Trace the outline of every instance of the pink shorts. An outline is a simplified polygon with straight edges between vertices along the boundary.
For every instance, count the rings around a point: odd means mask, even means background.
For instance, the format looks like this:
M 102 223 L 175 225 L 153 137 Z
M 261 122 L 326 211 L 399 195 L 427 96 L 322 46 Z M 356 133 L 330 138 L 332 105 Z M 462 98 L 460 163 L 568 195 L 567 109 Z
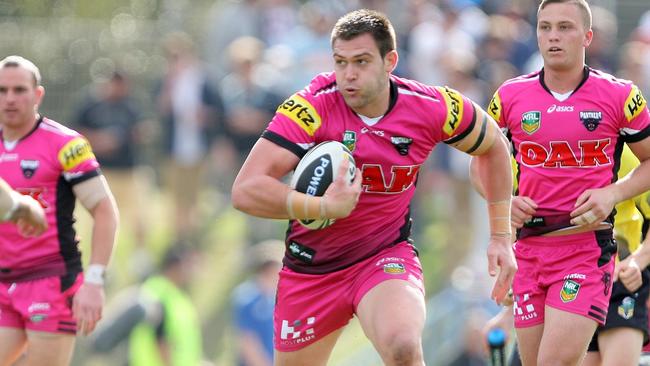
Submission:
M 0 327 L 18 328 L 53 333 L 59 333 L 76 334 L 77 329 L 75 320 L 72 313 L 72 300 L 74 295 L 83 282 L 83 274 L 79 273 L 74 279 L 72 275 L 60 276 L 53 276 L 40 279 L 21 282 L 8 283 L 0 282 Z
M 305 274 L 295 272 L 286 267 L 281 270 L 277 294 L 277 302 L 274 314 L 274 345 L 277 350 L 283 352 L 295 351 L 308 346 L 347 324 L 354 314 L 359 303 L 365 294 L 376 285 L 387 280 L 398 279 L 410 282 L 418 287 L 424 296 L 423 278 L 420 262 L 412 245 L 402 242 L 348 268 L 328 274 Z
M 521 328 L 543 324 L 545 306 L 551 307 L 590 318 L 602 325 L 605 321 L 611 292 L 612 276 L 616 251 L 616 243 L 611 236 L 611 231 L 606 230 L 551 238 L 537 237 L 529 237 L 516 242 L 514 249 L 518 267 L 513 284 L 515 327 Z

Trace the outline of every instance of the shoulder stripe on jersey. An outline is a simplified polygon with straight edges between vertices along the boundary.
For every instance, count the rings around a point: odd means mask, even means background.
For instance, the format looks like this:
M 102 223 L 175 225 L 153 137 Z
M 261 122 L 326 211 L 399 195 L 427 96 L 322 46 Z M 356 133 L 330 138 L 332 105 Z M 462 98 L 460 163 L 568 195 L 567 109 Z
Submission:
M 404 88 L 398 86 L 398 90 L 399 94 L 414 96 L 428 100 L 435 102 L 439 102 L 439 100 L 428 95 Z
M 307 150 L 300 147 L 299 145 L 288 140 L 282 136 L 274 132 L 266 130 L 262 133 L 261 137 L 266 139 L 290 151 L 300 158 L 301 158 L 306 154 Z
M 466 151 L 469 154 L 473 153 L 482 144 L 485 137 L 488 123 L 487 118 L 487 116 L 484 112 L 483 116 L 483 120 L 481 126 L 481 130 L 478 137 L 476 142 L 470 149 Z
M 471 132 L 475 127 L 476 119 L 477 115 L 476 110 L 476 106 L 473 106 L 473 114 L 472 119 L 469 126 L 464 131 L 457 135 L 447 140 L 443 141 L 444 143 L 448 144 L 452 144 L 457 142 L 461 140 L 471 133 Z
M 332 89 L 335 90 L 337 89 L 336 81 L 334 81 L 316 90 L 312 93 L 315 96 L 327 92 L 331 92 Z
M 337 91 L 338 90 L 338 86 L 336 84 L 328 89 L 321 89 L 312 96 L 317 97 L 326 94 L 330 94 Z
M 638 142 L 650 136 L 650 125 L 648 126 L 642 130 L 632 134 L 621 134 L 621 138 L 624 142 L 629 143 L 631 143 Z M 626 132 L 624 131 L 629 129 L 624 129 L 620 132 Z
M 404 94 L 420 96 L 426 98 L 430 98 L 439 101 L 438 97 L 433 93 L 428 93 L 422 90 L 417 90 L 411 87 L 404 79 L 400 79 L 399 83 L 391 79 L 391 82 L 395 84 L 400 89 L 400 93 L 403 93 L 403 91 L 408 91 L 411 93 L 404 93 Z

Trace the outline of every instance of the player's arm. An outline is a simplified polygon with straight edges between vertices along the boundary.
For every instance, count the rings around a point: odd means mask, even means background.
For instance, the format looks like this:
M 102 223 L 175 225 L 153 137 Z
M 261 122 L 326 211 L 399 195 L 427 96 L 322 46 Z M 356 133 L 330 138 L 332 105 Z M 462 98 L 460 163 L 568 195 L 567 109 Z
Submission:
M 25 236 L 36 236 L 41 234 L 47 229 L 47 224 L 44 211 L 41 205 L 30 196 L 23 195 L 13 190 L 5 181 L 0 178 L 0 222 L 5 221 L 10 221 L 16 224 L 20 233 Z
M 490 241 L 488 247 L 488 254 L 489 272 L 491 276 L 497 275 L 497 268 L 500 268 L 496 282 L 492 292 L 492 298 L 499 302 L 503 300 L 511 285 L 516 269 L 516 265 L 511 246 L 511 230 L 510 213 L 512 182 L 512 174 L 509 149 L 495 121 L 481 108 L 474 104 L 474 122 L 463 132 L 446 142 L 457 149 L 473 156 L 473 160 L 475 175 L 472 179 L 476 182 L 480 182 L 479 186 L 483 193 L 488 203 L 490 226 Z
M 118 211 L 112 194 L 104 177 L 100 175 L 89 179 L 73 186 L 73 192 L 81 204 L 86 208 L 93 218 L 90 263 L 84 273 L 85 282 L 75 296 L 73 310 L 78 321 L 79 328 L 82 333 L 87 334 L 91 332 L 101 317 L 104 299 L 103 282 L 104 273 L 113 251 L 118 223 Z
M 636 291 L 642 286 L 642 278 L 641 271 L 650 265 L 650 236 L 646 236 L 646 238 L 636 251 L 623 260 L 616 264 L 614 275 L 614 281 L 619 280 L 631 293 Z
M 289 218 L 296 219 L 309 219 L 338 218 L 347 216 L 355 206 L 360 192 L 360 177 L 358 173 L 352 186 L 345 182 L 345 170 L 349 167 L 347 161 L 342 164 L 337 178 L 330 186 L 323 197 L 314 197 L 296 191 L 280 180 L 298 165 L 299 158 L 292 152 L 264 138 L 260 138 L 254 146 L 239 172 L 232 187 L 232 203 L 235 208 L 251 215 L 268 218 L 283 219 Z

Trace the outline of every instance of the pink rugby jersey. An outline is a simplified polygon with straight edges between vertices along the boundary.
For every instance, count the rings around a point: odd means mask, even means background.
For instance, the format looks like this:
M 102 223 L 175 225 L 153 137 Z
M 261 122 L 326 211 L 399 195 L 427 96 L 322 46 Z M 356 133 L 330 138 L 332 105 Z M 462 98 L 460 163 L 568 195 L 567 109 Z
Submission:
M 600 71 L 585 67 L 583 80 L 568 98 L 562 102 L 555 98 L 543 81 L 543 70 L 507 81 L 496 92 L 488 108 L 489 112 L 512 142 L 514 156 L 518 165 L 518 195 L 531 197 L 538 205 L 537 216 L 565 216 L 571 212 L 579 195 L 587 189 L 604 187 L 616 180 L 624 143 L 637 142 L 650 135 L 650 113 L 639 89 L 629 81 L 619 79 Z
M 8 223 L 0 223 L 0 281 L 7 282 L 30 280 L 50 276 L 58 276 L 81 269 L 80 253 L 77 246 L 78 242 L 73 225 L 74 221 L 73 214 L 75 202 L 72 186 L 99 174 L 99 166 L 86 139 L 78 133 L 52 120 L 41 118 L 34 129 L 26 136 L 16 142 L 15 146 L 0 143 L 0 175 L 12 187 L 23 194 L 28 194 L 38 200 L 45 209 L 48 225 L 47 231 L 40 236 L 26 239 L 19 234 L 15 225 Z
M 369 125 L 347 105 L 337 88 L 334 73 L 325 73 L 315 77 L 308 87 L 290 97 L 279 106 L 263 137 L 291 151 L 299 157 L 303 156 L 309 148 L 323 141 L 333 140 L 342 142 L 351 150 L 363 178 L 363 189 L 357 206 L 348 218 L 338 219 L 332 226 L 319 230 L 308 230 L 294 220 L 290 222 L 286 240 L 285 265 L 298 273 L 327 273 L 345 268 L 401 241 L 409 241 L 411 222 L 409 207 L 420 167 L 434 147 L 440 141 L 452 143 L 474 127 L 475 111 L 471 101 L 452 89 L 428 86 L 417 82 L 392 76 L 390 80 L 390 108 L 376 124 Z

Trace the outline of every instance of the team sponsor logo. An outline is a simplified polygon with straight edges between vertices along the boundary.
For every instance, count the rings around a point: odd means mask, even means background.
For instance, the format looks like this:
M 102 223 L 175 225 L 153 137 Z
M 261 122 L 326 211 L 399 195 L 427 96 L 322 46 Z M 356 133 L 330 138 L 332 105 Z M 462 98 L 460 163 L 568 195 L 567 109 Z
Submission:
M 28 179 L 29 179 L 34 175 L 40 164 L 41 163 L 37 160 L 21 160 L 20 162 L 20 166 L 24 177 Z
M 567 303 L 575 300 L 578 294 L 580 288 L 580 284 L 573 280 L 569 279 L 565 280 L 564 284 L 560 292 L 560 297 L 563 302 Z
M 530 167 L 556 168 L 579 167 L 591 167 L 609 165 L 612 163 L 605 150 L 612 141 L 608 138 L 599 140 L 582 140 L 578 141 L 579 150 L 575 151 L 567 141 L 551 141 L 548 148 L 535 142 L 529 141 L 522 142 L 519 146 L 521 163 Z
M 611 279 L 611 274 L 608 272 L 604 272 L 603 275 L 601 280 L 602 280 L 604 287 L 604 295 L 608 295 L 611 287 L 612 282 Z
M 381 130 L 372 130 L 365 126 L 361 128 L 361 132 L 362 134 L 366 134 L 368 133 L 376 135 L 382 137 L 385 135 L 385 131 Z
M 564 280 L 573 279 L 577 279 L 584 280 L 586 279 L 586 275 L 579 273 L 573 273 L 564 277 Z
M 310 264 L 313 262 L 313 258 L 316 252 L 314 249 L 308 247 L 298 243 L 292 240 L 288 247 L 288 253 L 293 257 L 303 262 Z
M 541 123 L 541 111 L 529 111 L 522 114 L 521 124 L 522 130 L 530 135 L 537 131 L 540 127 Z
M 282 320 L 280 335 L 281 343 L 285 345 L 293 345 L 307 342 L 315 339 L 315 329 L 316 317 L 309 317 L 304 321 L 300 319 L 292 322 L 286 320 Z
M 321 125 L 321 118 L 312 104 L 302 97 L 295 93 L 279 106 L 276 112 L 277 113 L 284 115 L 290 119 L 304 130 L 308 135 L 313 136 L 315 132 Z
M 453 136 L 460 123 L 463 113 L 463 101 L 460 93 L 447 87 L 436 87 L 441 93 L 446 104 L 447 110 L 447 115 L 443 127 L 443 131 L 449 136 Z
M 501 101 L 498 92 L 496 92 L 493 96 L 493 97 L 490 103 L 487 111 L 492 118 L 496 121 L 499 122 L 500 120 L 502 107 L 501 106 Z
M 4 162 L 8 162 L 15 161 L 18 159 L 18 154 L 14 153 L 10 153 L 2 152 L 4 153 L 0 154 L 0 163 Z
M 579 117 L 585 127 L 588 131 L 593 132 L 597 128 L 600 123 L 602 119 L 602 111 L 579 111 Z
M 87 161 L 95 159 L 92 149 L 88 141 L 80 136 L 66 143 L 60 150 L 58 154 L 58 158 L 65 172 L 66 171 L 70 170 Z
M 384 264 L 383 269 L 384 273 L 391 274 L 401 274 L 406 272 L 405 267 L 402 263 L 388 263 Z
M 547 109 L 547 113 L 560 112 L 573 112 L 574 110 L 574 106 L 559 106 L 555 104 L 553 104 Z
M 645 109 L 647 105 L 646 101 L 638 87 L 634 85 L 631 90 L 625 103 L 625 115 L 628 121 L 628 122 L 640 115 Z
M 392 136 L 391 138 L 391 142 L 395 148 L 396 148 L 400 155 L 404 156 L 408 154 L 409 148 L 413 141 L 413 139 L 408 137 L 398 136 Z
M 420 167 L 419 165 L 405 166 L 391 166 L 391 176 L 386 179 L 381 165 L 375 164 L 364 164 L 362 167 L 362 186 L 366 192 L 393 194 L 400 193 L 410 188 L 416 180 Z
M 353 152 L 355 148 L 357 139 L 355 131 L 347 130 L 343 133 L 343 137 L 342 142 L 350 151 L 351 152 Z
M 513 309 L 513 313 L 519 321 L 525 321 L 539 317 L 533 304 L 529 303 L 530 298 L 530 294 L 527 293 L 522 296 L 514 296 Z
M 627 296 L 621 301 L 621 303 L 618 307 L 618 315 L 627 320 L 632 318 L 634 314 L 635 303 L 635 299 L 631 297 Z

